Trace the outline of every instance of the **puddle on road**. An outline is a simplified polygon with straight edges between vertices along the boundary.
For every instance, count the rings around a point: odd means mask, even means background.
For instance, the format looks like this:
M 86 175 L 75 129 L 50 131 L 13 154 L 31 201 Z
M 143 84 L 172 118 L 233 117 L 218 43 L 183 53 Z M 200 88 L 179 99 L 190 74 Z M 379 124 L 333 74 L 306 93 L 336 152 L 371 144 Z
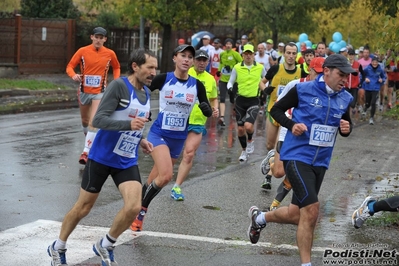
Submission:
M 393 193 L 397 193 L 399 185 L 399 173 L 384 173 L 377 176 L 367 184 L 368 190 L 363 186 L 356 192 L 352 194 L 348 194 L 326 201 L 320 212 L 319 222 L 316 229 L 315 237 L 315 241 L 321 240 L 324 243 L 337 244 L 354 243 L 363 245 L 372 244 L 385 244 L 394 247 L 398 247 L 397 240 L 399 236 L 399 231 L 397 227 L 368 226 L 367 224 L 359 229 L 355 229 L 351 222 L 351 217 L 355 209 L 357 209 L 367 195 L 371 195 L 375 197 L 384 198 Z M 373 217 L 378 217 L 383 213 L 377 213 Z

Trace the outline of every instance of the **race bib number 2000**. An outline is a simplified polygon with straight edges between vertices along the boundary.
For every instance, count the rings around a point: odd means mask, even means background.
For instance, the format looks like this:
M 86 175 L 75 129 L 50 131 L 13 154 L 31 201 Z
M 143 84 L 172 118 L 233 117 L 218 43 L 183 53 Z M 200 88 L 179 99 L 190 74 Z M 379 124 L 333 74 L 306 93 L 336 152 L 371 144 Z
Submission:
M 311 145 L 323 147 L 332 147 L 334 144 L 338 128 L 338 127 L 316 124 L 312 124 L 310 135 L 310 139 L 309 144 Z

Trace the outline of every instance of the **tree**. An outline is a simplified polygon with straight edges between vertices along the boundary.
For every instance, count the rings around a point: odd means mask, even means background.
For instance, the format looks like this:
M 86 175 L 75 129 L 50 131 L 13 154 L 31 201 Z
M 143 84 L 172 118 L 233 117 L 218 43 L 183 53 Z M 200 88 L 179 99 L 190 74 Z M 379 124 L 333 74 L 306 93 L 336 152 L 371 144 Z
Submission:
M 162 49 L 161 72 L 165 72 L 172 69 L 171 51 L 175 48 L 171 46 L 170 38 L 171 38 L 172 29 L 184 30 L 189 29 L 198 29 L 200 26 L 218 19 L 225 16 L 226 10 L 228 10 L 230 5 L 230 0 L 198 0 L 194 2 L 191 0 L 131 0 L 130 5 L 136 8 L 154 27 L 159 26 L 162 30 Z
M 65 18 L 75 19 L 80 17 L 80 13 L 71 0 L 21 0 L 21 14 L 26 17 L 37 18 L 62 18 L 67 19 Z
M 367 3 L 370 8 L 378 13 L 390 16 L 391 17 L 395 18 L 398 16 L 399 8 L 399 0 L 367 0 Z
M 240 1 L 240 7 L 241 13 L 238 25 L 239 26 L 249 29 L 256 29 L 259 38 L 267 39 L 272 38 L 275 43 L 278 43 L 280 33 L 289 34 L 307 32 L 314 32 L 319 24 L 313 22 L 312 17 L 315 15 L 316 11 L 322 8 L 329 9 L 350 4 L 352 0 L 304 0 L 300 1 L 294 0 L 285 0 L 287 1 L 275 0 L 262 1 L 256 0 L 248 0 L 246 1 Z

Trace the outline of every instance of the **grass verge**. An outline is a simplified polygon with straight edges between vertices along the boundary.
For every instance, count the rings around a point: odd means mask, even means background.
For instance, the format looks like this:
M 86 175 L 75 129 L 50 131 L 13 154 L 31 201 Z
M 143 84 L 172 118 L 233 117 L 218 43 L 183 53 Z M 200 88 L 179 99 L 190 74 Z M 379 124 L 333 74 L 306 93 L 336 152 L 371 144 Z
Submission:
M 66 86 L 60 85 L 45 81 L 41 80 L 29 80 L 7 79 L 1 78 L 0 81 L 0 90 L 18 89 L 39 90 L 51 90 L 66 89 Z

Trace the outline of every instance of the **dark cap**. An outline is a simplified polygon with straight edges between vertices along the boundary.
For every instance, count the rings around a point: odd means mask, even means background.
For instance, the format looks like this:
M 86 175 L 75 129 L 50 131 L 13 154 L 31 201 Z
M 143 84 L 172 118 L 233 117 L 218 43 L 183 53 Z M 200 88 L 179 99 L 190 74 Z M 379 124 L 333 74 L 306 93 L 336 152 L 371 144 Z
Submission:
M 195 50 L 193 46 L 185 44 L 181 45 L 180 45 L 174 49 L 173 53 L 173 57 L 174 56 L 178 53 L 182 52 L 186 50 L 188 50 L 192 53 L 193 57 L 195 54 Z
M 101 35 L 105 36 L 107 35 L 107 31 L 103 28 L 101 27 L 97 27 L 93 29 L 93 35 Z
M 241 39 L 248 39 L 248 36 L 246 35 L 242 35 Z
M 227 38 L 224 43 L 225 43 L 225 45 L 229 42 L 232 44 L 234 44 L 234 42 L 231 38 Z
M 356 53 L 354 49 L 349 49 L 348 52 L 349 55 L 356 55 Z
M 209 59 L 209 57 L 208 53 L 204 50 L 197 50 L 195 53 L 195 57 L 196 59 L 200 58 L 204 58 Z
M 217 39 L 214 39 L 213 43 L 221 44 L 219 43 L 221 43 L 220 39 L 216 38 Z
M 357 71 L 351 67 L 351 65 L 346 57 L 341 54 L 333 54 L 329 56 L 328 56 L 325 61 L 323 65 L 323 67 L 337 68 L 344 73 L 349 74 L 357 75 Z

